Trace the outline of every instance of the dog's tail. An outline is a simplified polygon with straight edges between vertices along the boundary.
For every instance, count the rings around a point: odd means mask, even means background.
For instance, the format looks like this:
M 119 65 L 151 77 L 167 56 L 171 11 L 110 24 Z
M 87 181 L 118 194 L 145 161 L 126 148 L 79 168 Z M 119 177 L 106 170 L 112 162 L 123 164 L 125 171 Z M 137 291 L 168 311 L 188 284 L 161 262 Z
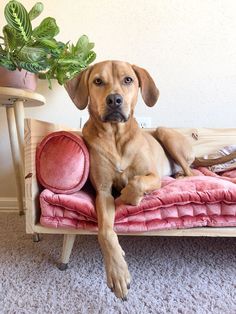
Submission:
M 205 159 L 203 158 L 195 158 L 195 159 L 192 164 L 193 166 L 198 167 L 206 167 L 211 166 L 228 162 L 236 158 L 236 151 L 222 157 Z

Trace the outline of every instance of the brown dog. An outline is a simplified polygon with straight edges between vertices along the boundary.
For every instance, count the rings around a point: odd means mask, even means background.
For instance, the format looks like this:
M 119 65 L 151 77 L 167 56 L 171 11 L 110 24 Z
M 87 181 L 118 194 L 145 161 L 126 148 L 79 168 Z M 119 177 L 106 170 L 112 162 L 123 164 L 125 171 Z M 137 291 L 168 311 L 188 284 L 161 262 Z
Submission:
M 172 174 L 178 170 L 177 163 L 181 168 L 186 176 L 192 175 L 189 165 L 194 159 L 191 147 L 186 138 L 176 131 L 165 128 L 158 128 L 152 135 L 140 129 L 133 115 L 140 87 L 143 100 L 147 106 L 152 106 L 156 103 L 159 93 L 152 78 L 147 71 L 137 66 L 131 65 L 125 62 L 115 61 L 105 61 L 94 65 L 82 72 L 79 76 L 68 82 L 65 86 L 72 100 L 79 109 L 83 109 L 88 105 L 90 117 L 83 129 L 83 135 L 89 149 L 91 162 L 90 173 L 90 179 L 96 191 L 96 208 L 98 219 L 98 237 L 104 258 L 108 285 L 118 298 L 126 299 L 131 279 L 124 256 L 124 252 L 119 244 L 117 236 L 113 229 L 115 212 L 114 199 L 111 192 L 113 187 L 120 191 L 122 200 L 126 203 L 135 205 L 140 202 L 144 194 L 160 188 L 162 176 Z

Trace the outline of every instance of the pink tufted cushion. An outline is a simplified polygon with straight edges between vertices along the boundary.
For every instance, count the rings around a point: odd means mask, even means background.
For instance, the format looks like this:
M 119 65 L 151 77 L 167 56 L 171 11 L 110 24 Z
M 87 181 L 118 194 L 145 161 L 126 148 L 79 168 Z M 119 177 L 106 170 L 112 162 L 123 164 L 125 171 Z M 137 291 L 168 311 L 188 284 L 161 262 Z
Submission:
M 42 186 L 56 193 L 70 194 L 80 190 L 84 185 L 88 177 L 89 167 L 89 154 L 86 146 L 83 140 L 80 136 L 70 132 L 64 131 L 58 131 L 50 134 L 44 138 L 37 148 L 36 155 L 36 165 L 37 177 Z
M 206 169 L 201 168 L 201 171 L 196 172 L 197 176 L 180 179 L 175 179 L 168 177 L 164 178 L 161 188 L 145 196 L 138 206 L 134 206 L 123 204 L 119 198 L 115 199 L 116 210 L 114 227 L 116 231 L 124 233 L 132 233 L 165 229 L 187 228 L 209 226 L 213 227 L 236 226 L 236 185 L 233 183 L 236 178 L 225 180 L 218 176 L 208 170 L 208 176 L 203 175 Z M 94 195 L 89 191 L 80 191 L 71 195 L 56 195 L 49 190 L 45 190 L 40 194 L 41 216 L 40 221 L 42 225 L 55 228 L 69 228 L 84 229 L 93 231 L 97 231 L 97 219 Z

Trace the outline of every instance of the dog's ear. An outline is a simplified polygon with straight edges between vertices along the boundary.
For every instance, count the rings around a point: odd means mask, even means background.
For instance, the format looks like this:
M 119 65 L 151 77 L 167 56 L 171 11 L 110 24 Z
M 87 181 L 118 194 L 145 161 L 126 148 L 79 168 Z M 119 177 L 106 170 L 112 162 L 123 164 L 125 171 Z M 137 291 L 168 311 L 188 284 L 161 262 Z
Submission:
M 133 70 L 134 70 L 136 75 L 137 75 L 139 81 L 139 85 L 141 89 L 141 91 L 142 97 L 146 105 L 150 106 L 150 107 L 154 106 L 158 99 L 159 95 L 159 91 L 156 86 L 154 82 L 154 81 L 150 75 L 146 70 L 135 65 L 132 65 Z
M 71 80 L 67 82 L 64 86 L 70 97 L 74 103 L 78 108 L 82 110 L 83 109 L 88 105 L 89 95 L 88 84 L 88 80 L 91 70 L 92 67 L 89 68 L 81 72 L 79 75 L 75 77 Z

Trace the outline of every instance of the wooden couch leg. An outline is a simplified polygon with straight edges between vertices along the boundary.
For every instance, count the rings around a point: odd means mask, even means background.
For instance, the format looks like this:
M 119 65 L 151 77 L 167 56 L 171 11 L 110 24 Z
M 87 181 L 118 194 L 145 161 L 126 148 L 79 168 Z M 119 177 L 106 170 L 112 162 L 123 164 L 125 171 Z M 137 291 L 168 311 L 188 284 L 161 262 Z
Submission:
M 40 240 L 40 235 L 38 233 L 34 233 L 33 236 L 33 242 L 39 242 Z
M 59 265 L 58 266 L 59 269 L 61 270 L 65 270 L 68 268 L 68 264 L 70 256 L 73 246 L 76 236 L 75 234 L 65 234 L 63 240 L 63 246 L 61 260 Z

